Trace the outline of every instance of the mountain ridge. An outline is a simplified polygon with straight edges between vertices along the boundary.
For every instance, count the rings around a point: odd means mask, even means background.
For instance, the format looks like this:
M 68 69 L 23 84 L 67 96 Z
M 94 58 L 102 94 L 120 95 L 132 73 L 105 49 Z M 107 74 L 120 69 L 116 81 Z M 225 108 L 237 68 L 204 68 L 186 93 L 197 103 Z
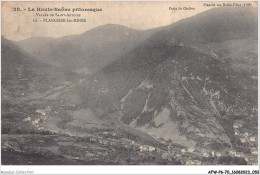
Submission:
M 42 42 L 40 37 L 35 39 L 37 40 L 31 43 L 31 39 L 21 41 L 16 43 L 19 47 L 28 52 L 37 59 L 40 59 L 47 63 L 52 64 L 56 66 L 65 67 L 70 70 L 73 71 L 80 69 L 88 69 L 90 73 L 94 73 L 115 60 L 119 57 L 123 55 L 128 51 L 135 47 L 141 42 L 147 38 L 158 29 L 153 29 L 144 31 L 131 29 L 120 25 L 109 24 L 94 28 L 79 35 L 67 36 L 59 38 L 53 39 L 48 39 Z M 37 39 L 40 39 L 38 42 Z

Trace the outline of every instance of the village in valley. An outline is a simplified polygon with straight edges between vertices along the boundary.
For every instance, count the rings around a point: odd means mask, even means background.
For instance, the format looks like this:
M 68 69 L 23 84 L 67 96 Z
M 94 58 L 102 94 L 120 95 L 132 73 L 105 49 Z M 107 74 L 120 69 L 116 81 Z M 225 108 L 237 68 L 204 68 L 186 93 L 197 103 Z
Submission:
M 62 140 L 68 140 L 75 142 L 68 144 L 76 148 L 73 153 L 67 150 L 66 146 L 66 142 L 60 141 L 56 138 L 57 145 L 55 149 L 47 149 L 49 151 L 55 153 L 57 149 L 63 153 L 66 158 L 66 156 L 76 161 L 94 161 L 103 157 L 104 161 L 115 154 L 120 150 L 122 151 L 123 155 L 128 155 L 124 158 L 127 158 L 126 162 L 129 164 L 137 164 L 141 163 L 152 164 L 156 164 L 156 162 L 163 162 L 167 164 L 197 165 L 218 164 L 241 164 L 253 165 L 257 164 L 256 159 L 258 152 L 256 146 L 256 139 L 254 135 L 250 135 L 248 132 L 240 133 L 239 130 L 242 124 L 238 122 L 234 124 L 233 128 L 235 132 L 236 137 L 239 137 L 241 142 L 248 145 L 251 151 L 247 154 L 236 151 L 232 148 L 228 148 L 217 151 L 196 147 L 184 147 L 184 146 L 172 143 L 171 140 L 166 140 L 162 138 L 158 138 L 161 144 L 161 145 L 155 144 L 146 144 L 136 137 L 114 131 L 105 131 L 91 132 L 77 135 L 68 133 L 61 131 L 50 130 L 46 124 L 46 119 L 52 114 L 57 114 L 57 111 L 52 111 L 51 106 L 47 106 L 47 109 L 35 109 L 36 114 L 33 118 L 29 116 L 24 118 L 23 122 L 30 123 L 38 130 L 33 133 L 36 140 L 38 134 L 47 134 L 52 136 L 50 137 L 61 136 Z M 9 149 L 14 146 L 11 140 L 7 141 L 4 141 L 4 145 L 3 149 Z M 117 157 L 111 163 L 113 164 L 121 158 Z M 23 150 L 17 144 L 16 151 Z M 44 149 L 48 147 L 38 149 Z
M 1 61 L 2 66 L 1 109 L 1 157 L 3 165 L 258 165 L 258 101 L 257 97 L 258 89 L 258 39 L 257 35 L 258 27 L 257 8 L 213 8 L 173 23 L 145 30 L 139 30 L 120 24 L 100 24 L 80 34 L 74 34 L 61 37 L 30 37 L 20 41 L 12 40 L 3 34 L 1 48 L 2 52 Z M 194 11 L 191 7 L 185 9 Z M 43 17 L 39 12 L 37 17 Z

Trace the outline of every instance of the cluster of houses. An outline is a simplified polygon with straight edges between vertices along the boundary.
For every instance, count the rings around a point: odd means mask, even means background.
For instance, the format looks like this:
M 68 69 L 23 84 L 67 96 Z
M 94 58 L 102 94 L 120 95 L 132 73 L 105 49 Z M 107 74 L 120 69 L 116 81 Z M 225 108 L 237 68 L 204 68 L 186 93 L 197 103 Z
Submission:
M 235 132 L 235 134 L 234 135 L 238 137 L 240 137 L 241 144 L 242 143 L 249 143 L 250 147 L 251 154 L 254 155 L 258 155 L 258 152 L 256 148 L 254 147 L 253 146 L 256 141 L 256 137 L 252 134 L 250 134 L 247 132 L 241 133 L 241 131 L 240 133 L 238 129 L 244 125 L 240 122 L 236 122 L 233 126 L 233 128 Z
M 34 111 L 40 115 L 40 118 L 33 117 L 29 116 L 23 119 L 25 120 L 22 121 L 29 122 L 35 127 L 40 130 L 44 130 L 45 127 L 46 129 L 46 123 L 45 123 L 47 118 L 46 117 L 50 112 L 51 111 L 51 107 L 49 106 L 45 109 L 37 109 Z M 43 126 L 40 126 L 42 122 Z
M 146 145 L 141 145 L 139 146 L 140 152 L 152 152 L 156 150 L 155 147 Z
M 235 151 L 235 150 L 230 149 L 226 149 L 220 152 L 221 151 L 216 151 L 212 150 L 210 151 L 202 148 L 198 148 L 190 147 L 186 148 L 182 147 L 176 148 L 176 146 L 169 146 L 167 151 L 156 148 L 154 146 L 148 145 L 142 145 L 132 140 L 121 138 L 123 139 L 117 140 L 111 139 L 109 138 L 105 140 L 104 139 L 99 139 L 96 137 L 91 137 L 92 141 L 97 142 L 103 145 L 112 146 L 116 146 L 120 145 L 127 149 L 128 149 L 132 148 L 141 153 L 148 154 L 152 154 L 156 152 L 160 154 L 162 159 L 169 160 L 174 157 L 178 160 L 180 160 L 183 164 L 190 165 L 200 165 L 203 163 L 201 159 L 196 159 L 196 157 L 202 157 L 206 158 L 211 157 L 220 158 L 220 157 L 229 155 L 233 157 L 241 157 L 245 159 L 249 164 L 253 164 L 250 158 L 250 156 L 243 154 L 245 153 Z M 258 153 L 257 149 L 252 147 L 251 149 L 251 153 L 257 157 Z M 102 135 L 111 135 L 111 133 L 109 132 L 103 132 Z M 116 133 L 112 134 L 115 135 Z
M 32 125 L 38 128 L 39 127 L 39 123 L 41 119 L 37 119 L 33 120 L 29 115 L 28 117 L 23 120 L 23 121 L 27 122 L 31 122 Z
M 178 150 L 175 150 L 174 157 L 181 160 L 187 165 L 200 165 L 202 162 L 199 160 L 192 160 L 191 157 L 197 157 L 197 156 L 206 158 L 211 157 L 219 158 L 223 156 L 229 156 L 227 155 L 234 157 L 241 157 L 245 159 L 245 161 L 249 163 L 249 164 L 253 164 L 252 160 L 250 160 L 250 155 L 247 155 L 242 152 L 238 152 L 232 149 L 228 149 L 230 148 L 220 151 L 213 151 L 215 150 L 209 151 L 208 150 L 201 148 L 198 149 L 193 147 L 189 147 L 187 148 L 182 148 Z M 258 154 L 258 152 L 256 148 L 255 147 L 251 147 L 250 149 L 253 156 L 257 156 Z M 252 141 L 255 141 L 254 137 L 253 139 L 251 138 Z M 168 153 L 168 156 L 170 156 L 170 153 Z M 165 155 L 164 155 L 165 157 L 167 156 Z

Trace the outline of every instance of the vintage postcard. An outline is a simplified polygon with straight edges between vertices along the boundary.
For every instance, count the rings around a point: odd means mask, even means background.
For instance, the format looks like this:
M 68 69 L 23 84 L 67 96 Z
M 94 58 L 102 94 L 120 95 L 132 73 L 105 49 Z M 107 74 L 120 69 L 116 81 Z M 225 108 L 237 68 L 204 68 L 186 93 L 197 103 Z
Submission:
M 5 1 L 1 2 L 1 165 L 151 165 L 215 165 L 258 165 L 258 1 L 226 1 L 158 2 L 154 1 L 126 2 L 94 2 L 76 1 L 72 2 Z M 248 172 L 257 174 L 257 170 Z

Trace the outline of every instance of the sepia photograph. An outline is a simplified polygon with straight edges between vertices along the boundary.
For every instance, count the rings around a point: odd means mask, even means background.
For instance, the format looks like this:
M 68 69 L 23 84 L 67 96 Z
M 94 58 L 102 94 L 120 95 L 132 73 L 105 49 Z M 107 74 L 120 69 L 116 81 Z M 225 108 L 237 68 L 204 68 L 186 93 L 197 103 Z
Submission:
M 167 166 L 237 165 L 258 166 L 258 1 L 253 1 L 196 1 L 188 2 L 184 1 L 166 2 L 151 1 L 121 2 L 73 1 L 51 1 L 1 1 L 1 165 L 150 165 L 146 168 L 156 165 Z M 259 171 L 251 173 L 259 175 Z

